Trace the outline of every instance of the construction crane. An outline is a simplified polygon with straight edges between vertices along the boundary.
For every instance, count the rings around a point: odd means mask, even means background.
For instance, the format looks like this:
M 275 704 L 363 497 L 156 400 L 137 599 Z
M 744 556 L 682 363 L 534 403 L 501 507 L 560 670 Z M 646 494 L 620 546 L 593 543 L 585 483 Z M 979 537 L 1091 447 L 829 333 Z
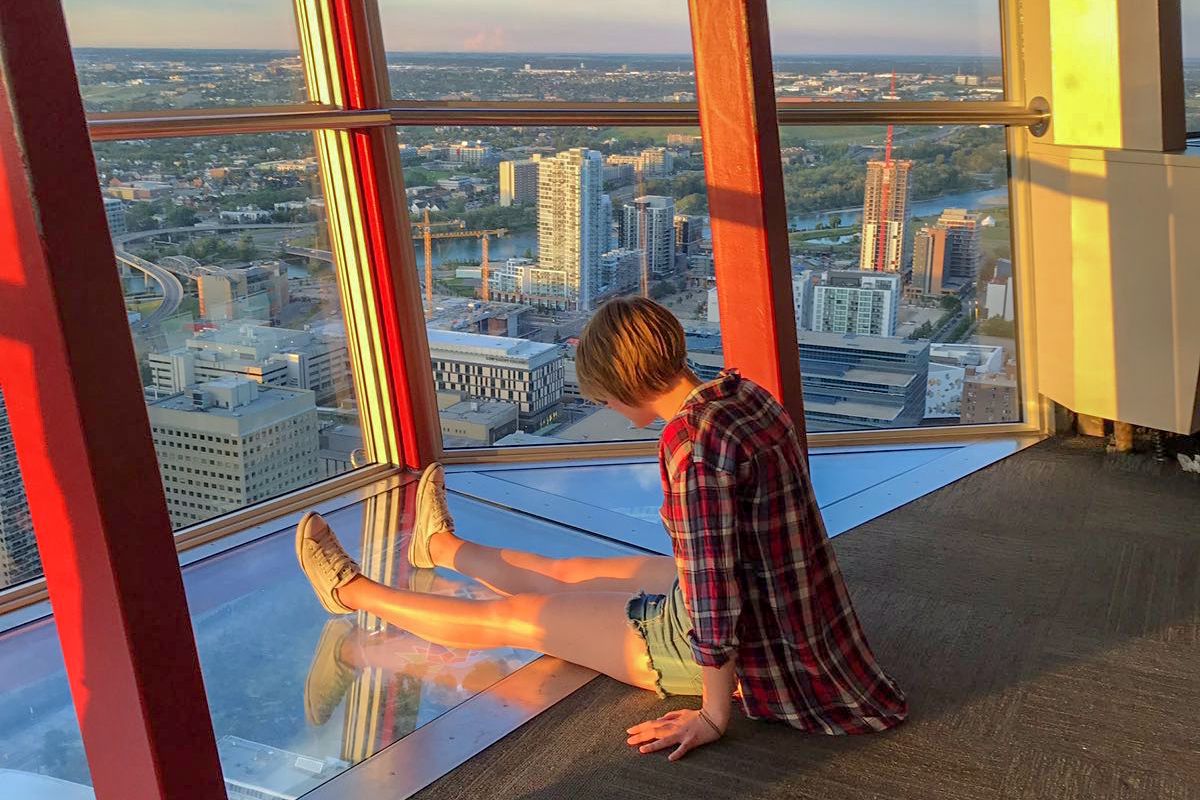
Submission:
M 887 246 L 890 230 L 887 219 L 889 196 L 894 175 L 894 170 L 892 156 L 893 147 L 894 125 L 888 124 L 886 133 L 885 156 L 882 177 L 879 220 L 876 232 L 876 260 L 875 271 L 885 271 Z M 894 68 L 891 75 L 890 99 L 895 99 L 896 74 Z
M 414 238 L 423 237 L 424 244 L 425 274 L 426 319 L 432 318 L 434 306 L 433 301 L 433 285 L 432 240 L 438 239 L 481 238 L 483 243 L 483 253 L 482 276 L 484 289 L 482 293 L 485 300 L 489 299 L 488 281 L 490 277 L 487 264 L 488 258 L 488 240 L 490 236 L 504 237 L 510 230 L 506 228 L 491 229 L 466 230 L 464 221 L 458 220 L 440 223 L 430 223 L 427 208 L 422 223 L 413 224 Z M 433 233 L 432 228 L 436 226 L 449 226 L 458 229 Z

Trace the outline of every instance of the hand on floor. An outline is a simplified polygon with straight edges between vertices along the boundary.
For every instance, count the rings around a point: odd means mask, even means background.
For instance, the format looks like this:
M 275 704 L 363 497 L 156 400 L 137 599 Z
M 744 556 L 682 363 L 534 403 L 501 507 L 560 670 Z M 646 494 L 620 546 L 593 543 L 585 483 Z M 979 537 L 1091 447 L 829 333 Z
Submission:
M 722 735 L 700 715 L 698 710 L 681 710 L 670 712 L 655 720 L 642 723 L 627 730 L 629 737 L 626 743 L 631 746 L 638 746 L 639 752 L 645 754 L 676 746 L 675 750 L 669 754 L 668 760 L 675 761 L 681 758 L 688 752 L 701 746 L 717 741 Z

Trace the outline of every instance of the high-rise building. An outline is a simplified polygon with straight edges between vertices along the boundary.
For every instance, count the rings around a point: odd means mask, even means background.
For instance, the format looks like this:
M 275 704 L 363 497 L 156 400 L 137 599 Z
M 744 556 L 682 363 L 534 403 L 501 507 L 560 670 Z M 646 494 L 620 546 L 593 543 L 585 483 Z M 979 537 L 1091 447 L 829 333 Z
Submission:
M 579 310 L 590 310 L 598 288 L 599 259 L 604 241 L 600 204 L 602 163 L 600 152 L 581 148 L 573 148 L 540 161 L 538 180 L 538 255 L 541 268 L 563 272 L 566 277 L 565 296 L 568 304 Z
M 103 201 L 106 218 L 111 235 L 115 236 L 127 232 L 124 205 L 121 200 L 114 197 L 104 197 Z
M 538 196 L 538 169 L 540 156 L 535 154 L 530 160 L 504 161 L 499 164 L 499 194 L 501 206 L 536 204 Z
M 675 243 L 676 251 L 686 257 L 690 257 L 699 252 L 703 239 L 703 222 L 701 217 L 677 214 L 674 218 L 675 232 Z
M 906 290 L 910 295 L 942 295 L 943 281 L 945 270 L 946 242 L 946 229 L 939 226 L 925 226 L 915 233 L 914 240 L 911 281 Z
M 262 385 L 244 378 L 226 378 L 193 386 L 176 395 L 146 404 L 172 525 L 178 529 L 315 482 L 322 476 L 317 456 L 318 438 L 315 396 L 311 391 Z
M 888 272 L 901 272 L 905 265 L 905 231 L 912 188 L 911 183 L 912 160 L 893 160 L 889 162 L 874 160 L 867 163 L 861 238 L 860 269 Z
M 824 274 L 813 290 L 812 330 L 816 332 L 849 333 L 872 336 L 890 337 L 895 335 L 901 291 L 901 277 L 897 274 L 857 271 L 832 270 Z
M 24 485 L 16 454 L 14 441 L 2 392 L 0 392 L 0 589 L 37 577 L 42 572 Z
M 601 226 L 601 249 L 602 253 L 607 251 L 618 245 L 615 241 L 613 203 L 610 195 L 601 193 L 600 200 Z
M 504 401 L 518 406 L 520 428 L 525 431 L 534 431 L 555 419 L 560 409 L 564 387 L 563 352 L 560 346 L 519 339 L 428 329 L 428 336 L 435 386 L 438 392 L 455 392 L 472 399 Z
M 982 228 L 980 215 L 961 209 L 946 209 L 938 220 L 938 225 L 946 230 L 946 245 L 945 272 L 946 280 L 962 286 L 973 283 L 979 276 L 982 255 L 981 240 Z
M 635 199 L 624 207 L 620 230 L 619 246 L 628 249 L 639 249 L 645 251 L 648 271 L 650 275 L 661 276 L 673 270 L 675 258 L 675 207 L 673 197 L 646 195 Z

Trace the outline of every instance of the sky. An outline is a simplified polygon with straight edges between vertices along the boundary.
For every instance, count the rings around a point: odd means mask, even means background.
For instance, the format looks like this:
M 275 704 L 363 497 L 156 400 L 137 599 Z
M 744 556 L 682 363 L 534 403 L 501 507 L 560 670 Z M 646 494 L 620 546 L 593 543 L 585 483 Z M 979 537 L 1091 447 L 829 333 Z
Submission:
M 379 0 L 388 51 L 681 53 L 690 50 L 686 0 Z M 998 0 L 768 0 L 775 54 L 846 54 L 997 55 L 999 51 Z M 63 0 L 74 46 L 255 48 L 295 50 L 297 46 L 291 0 Z M 1183 0 L 1185 23 L 1185 55 L 1200 57 L 1200 0 Z

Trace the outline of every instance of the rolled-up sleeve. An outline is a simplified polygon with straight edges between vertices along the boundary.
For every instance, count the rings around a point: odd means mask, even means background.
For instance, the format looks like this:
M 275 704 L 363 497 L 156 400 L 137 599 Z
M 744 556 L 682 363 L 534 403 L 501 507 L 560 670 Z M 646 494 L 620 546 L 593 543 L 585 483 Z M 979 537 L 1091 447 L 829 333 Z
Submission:
M 721 667 L 735 655 L 738 642 L 737 628 L 741 610 L 741 600 L 736 573 L 738 549 L 735 527 L 736 512 L 735 476 L 695 458 L 688 447 L 689 452 L 677 454 L 668 472 L 667 521 L 672 537 L 681 587 L 693 627 L 689 639 L 696 663 L 702 666 Z

